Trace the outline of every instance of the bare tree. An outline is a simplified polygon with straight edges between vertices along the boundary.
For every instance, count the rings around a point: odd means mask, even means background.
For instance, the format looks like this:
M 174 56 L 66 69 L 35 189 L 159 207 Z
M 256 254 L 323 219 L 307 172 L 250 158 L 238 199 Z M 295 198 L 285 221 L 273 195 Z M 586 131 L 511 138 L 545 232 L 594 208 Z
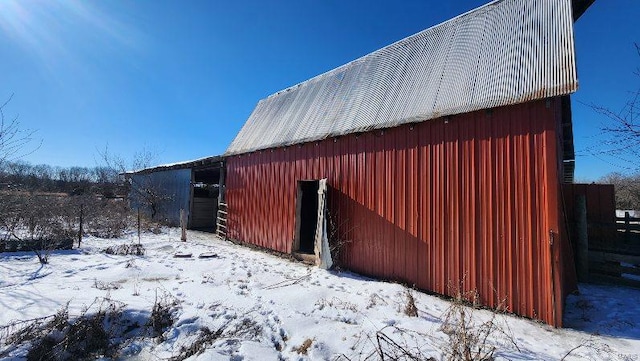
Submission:
M 18 158 L 31 152 L 25 150 L 27 145 L 32 141 L 35 131 L 22 129 L 18 120 L 18 116 L 11 118 L 5 117 L 5 109 L 13 97 L 13 93 L 0 107 L 0 165 L 3 169 L 3 173 L 8 173 L 4 163 L 8 160 Z M 0 190 L 0 241 L 3 249 L 7 240 L 13 238 L 18 238 L 20 227 L 24 227 L 24 220 L 28 218 L 21 210 L 20 203 L 23 199 L 18 196 L 11 194 L 7 194 L 4 190 Z M 3 179 L 4 177 L 8 174 L 3 174 Z
M 147 149 L 144 149 L 134 154 L 132 159 L 129 163 L 123 158 L 109 152 L 108 147 L 105 147 L 104 151 L 99 152 L 101 158 L 108 168 L 116 172 L 122 176 L 127 187 L 130 200 L 133 204 L 138 206 L 148 212 L 152 221 L 162 221 L 158 218 L 164 205 L 174 199 L 174 195 L 169 193 L 160 181 L 154 177 L 152 173 L 146 172 L 143 169 L 150 168 L 156 157 L 155 153 Z
M 640 125 L 639 121 L 640 111 L 640 89 L 630 92 L 630 96 L 624 107 L 619 111 L 614 111 L 609 108 L 593 104 L 589 105 L 597 112 L 606 117 L 610 121 L 602 128 L 607 136 L 604 141 L 604 148 L 598 147 L 591 151 L 597 155 L 602 155 L 613 158 L 616 163 L 631 171 L 636 171 L 640 170 L 640 135 Z M 636 42 L 635 47 L 640 57 L 640 45 Z M 640 78 L 640 69 L 636 69 L 634 74 Z
M 622 210 L 640 210 L 640 172 L 628 175 L 619 173 L 610 173 L 599 180 L 600 183 L 613 184 L 615 189 L 616 208 Z
M 39 147 L 39 145 L 34 149 L 29 150 L 25 147 L 32 141 L 36 131 L 22 129 L 18 120 L 18 116 L 11 118 L 6 118 L 5 113 L 5 108 L 13 97 L 13 93 L 0 107 L 0 163 L 2 163 L 8 159 L 18 158 L 33 152 Z

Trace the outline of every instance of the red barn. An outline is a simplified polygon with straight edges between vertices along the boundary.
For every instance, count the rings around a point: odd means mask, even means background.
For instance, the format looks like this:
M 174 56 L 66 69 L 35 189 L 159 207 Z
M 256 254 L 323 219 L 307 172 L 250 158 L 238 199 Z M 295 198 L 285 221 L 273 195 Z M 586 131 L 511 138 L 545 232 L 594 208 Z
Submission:
M 335 262 L 358 273 L 413 284 L 418 288 L 452 296 L 457 291 L 477 290 L 482 303 L 493 308 L 505 300 L 509 311 L 561 327 L 565 294 L 576 289 L 575 270 L 564 219 L 560 184 L 573 178 L 573 149 L 569 95 L 577 90 L 573 24 L 593 0 L 498 0 L 418 33 L 330 71 L 261 100 L 226 153 L 227 237 L 281 252 L 315 255 L 319 264 L 326 267 Z

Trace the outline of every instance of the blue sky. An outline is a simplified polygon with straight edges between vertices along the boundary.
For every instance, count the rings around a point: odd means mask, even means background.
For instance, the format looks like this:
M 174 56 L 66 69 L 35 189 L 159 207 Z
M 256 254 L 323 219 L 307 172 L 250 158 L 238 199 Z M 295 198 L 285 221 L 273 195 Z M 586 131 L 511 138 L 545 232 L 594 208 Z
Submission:
M 157 153 L 156 163 L 178 162 L 223 153 L 259 100 L 277 91 L 334 68 L 405 37 L 486 3 L 482 0 L 430 1 L 344 1 L 340 0 L 226 1 L 211 0 L 203 1 L 66 1 L 0 0 L 0 75 L 0 101 L 14 95 L 4 112 L 9 116 L 18 115 L 23 128 L 36 129 L 43 145 L 36 151 L 23 159 L 30 162 L 64 166 L 92 166 L 100 164 L 98 151 L 108 146 L 111 152 L 127 157 L 143 148 Z M 575 26 L 580 90 L 573 97 L 575 143 L 578 154 L 576 175 L 579 180 L 590 181 L 618 168 L 584 150 L 601 143 L 600 130 L 606 120 L 582 103 L 596 103 L 616 110 L 622 108 L 631 91 L 640 89 L 640 78 L 632 73 L 640 66 L 640 58 L 632 45 L 640 40 L 640 0 L 598 0 Z

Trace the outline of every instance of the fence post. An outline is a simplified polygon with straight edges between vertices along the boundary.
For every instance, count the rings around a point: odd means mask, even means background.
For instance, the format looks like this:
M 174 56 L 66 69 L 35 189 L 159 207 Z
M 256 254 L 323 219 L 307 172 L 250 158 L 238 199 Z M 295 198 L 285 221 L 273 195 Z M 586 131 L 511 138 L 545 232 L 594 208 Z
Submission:
M 83 233 L 83 204 L 81 204 L 80 207 L 79 223 L 78 242 L 78 248 L 82 247 L 81 246 L 82 239 Z
M 625 213 L 625 237 L 625 242 L 630 242 L 631 238 L 631 232 L 630 234 L 631 229 L 630 224 L 630 214 L 627 210 Z
M 577 256 L 577 272 L 578 280 L 582 282 L 587 282 L 589 278 L 589 253 L 588 230 L 588 226 L 586 202 L 586 195 L 577 195 L 576 198 L 577 231 L 578 235 Z
M 138 242 L 139 240 L 138 244 L 141 244 L 141 215 L 140 208 L 138 208 L 137 211 L 137 226 Z
M 186 215 L 184 209 L 180 209 L 180 215 L 181 235 L 181 241 L 186 242 L 187 238 L 186 233 Z

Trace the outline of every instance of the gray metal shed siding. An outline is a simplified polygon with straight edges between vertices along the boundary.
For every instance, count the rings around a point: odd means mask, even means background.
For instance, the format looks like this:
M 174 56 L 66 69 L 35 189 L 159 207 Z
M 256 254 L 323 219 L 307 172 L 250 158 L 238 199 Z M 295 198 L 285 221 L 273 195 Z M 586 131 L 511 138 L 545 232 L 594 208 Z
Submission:
M 175 170 L 158 171 L 145 174 L 131 174 L 132 188 L 139 187 L 152 187 L 160 191 L 167 198 L 160 202 L 157 217 L 168 220 L 170 224 L 178 225 L 180 220 L 180 209 L 184 209 L 188 220 L 190 208 L 191 176 L 191 169 L 173 169 Z M 131 207 L 135 209 L 141 207 L 145 212 L 150 213 L 150 209 L 146 208 L 139 193 L 132 189 L 130 200 Z

